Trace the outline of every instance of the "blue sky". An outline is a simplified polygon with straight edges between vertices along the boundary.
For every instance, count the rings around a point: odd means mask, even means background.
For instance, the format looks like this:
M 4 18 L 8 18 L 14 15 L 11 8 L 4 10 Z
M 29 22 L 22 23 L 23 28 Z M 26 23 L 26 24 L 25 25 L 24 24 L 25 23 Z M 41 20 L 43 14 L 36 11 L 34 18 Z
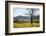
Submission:
M 27 8 L 13 8 L 13 17 L 20 16 L 18 15 L 26 16 L 28 16 L 24 14 L 28 12 L 26 9 Z M 35 15 L 39 15 L 40 14 L 40 10 L 38 10 L 35 14 Z M 29 9 L 30 9 L 30 8 L 29 7 Z

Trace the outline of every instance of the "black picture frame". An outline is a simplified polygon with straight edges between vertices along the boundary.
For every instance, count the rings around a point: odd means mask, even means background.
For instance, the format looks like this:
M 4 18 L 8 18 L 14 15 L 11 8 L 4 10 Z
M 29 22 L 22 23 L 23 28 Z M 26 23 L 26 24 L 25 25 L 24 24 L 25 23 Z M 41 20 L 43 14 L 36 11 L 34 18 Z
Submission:
M 26 2 L 22 1 L 24 2 L 21 1 L 5 1 L 5 35 L 12 35 L 23 34 L 31 34 L 40 33 L 44 33 L 45 31 L 45 3 L 33 2 Z M 8 4 L 9 2 L 12 3 L 21 3 L 32 4 L 42 4 L 43 6 L 43 31 L 32 32 L 28 32 L 16 33 L 9 33 L 8 30 L 8 11 L 9 13 L 8 8 Z

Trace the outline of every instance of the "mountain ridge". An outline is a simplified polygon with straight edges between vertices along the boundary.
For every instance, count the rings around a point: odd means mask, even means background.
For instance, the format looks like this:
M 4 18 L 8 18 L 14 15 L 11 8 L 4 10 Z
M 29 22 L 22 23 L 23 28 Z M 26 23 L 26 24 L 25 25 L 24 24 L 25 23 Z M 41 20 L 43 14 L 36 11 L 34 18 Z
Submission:
M 31 19 L 31 17 L 27 16 L 22 16 L 18 15 L 20 16 L 14 17 L 14 19 L 19 20 L 27 20 L 27 21 Z M 32 20 L 33 19 L 39 19 L 39 15 L 37 16 L 33 16 Z

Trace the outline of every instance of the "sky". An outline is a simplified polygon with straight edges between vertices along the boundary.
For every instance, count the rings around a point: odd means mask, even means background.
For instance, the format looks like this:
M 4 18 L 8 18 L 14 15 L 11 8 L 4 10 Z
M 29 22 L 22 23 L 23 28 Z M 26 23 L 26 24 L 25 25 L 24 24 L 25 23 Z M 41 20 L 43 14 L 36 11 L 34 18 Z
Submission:
M 18 15 L 26 16 L 30 16 L 28 15 L 24 15 L 29 12 L 25 9 L 27 8 L 13 8 L 13 17 L 20 16 Z M 39 15 L 40 13 L 40 9 L 38 10 L 37 11 L 34 15 Z M 29 9 L 30 9 L 30 8 L 29 7 Z M 38 9 L 38 8 L 37 7 L 37 9 Z

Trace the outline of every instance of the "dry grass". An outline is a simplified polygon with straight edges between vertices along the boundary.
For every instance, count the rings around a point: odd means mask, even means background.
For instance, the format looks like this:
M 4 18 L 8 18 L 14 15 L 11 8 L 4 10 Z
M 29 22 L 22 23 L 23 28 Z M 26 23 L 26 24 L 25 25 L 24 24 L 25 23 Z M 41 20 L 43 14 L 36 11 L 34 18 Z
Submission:
M 39 27 L 39 23 L 35 23 L 31 24 L 31 22 L 21 22 L 17 23 L 19 22 L 14 22 L 14 26 L 13 24 L 14 28 L 23 28 L 34 27 Z

